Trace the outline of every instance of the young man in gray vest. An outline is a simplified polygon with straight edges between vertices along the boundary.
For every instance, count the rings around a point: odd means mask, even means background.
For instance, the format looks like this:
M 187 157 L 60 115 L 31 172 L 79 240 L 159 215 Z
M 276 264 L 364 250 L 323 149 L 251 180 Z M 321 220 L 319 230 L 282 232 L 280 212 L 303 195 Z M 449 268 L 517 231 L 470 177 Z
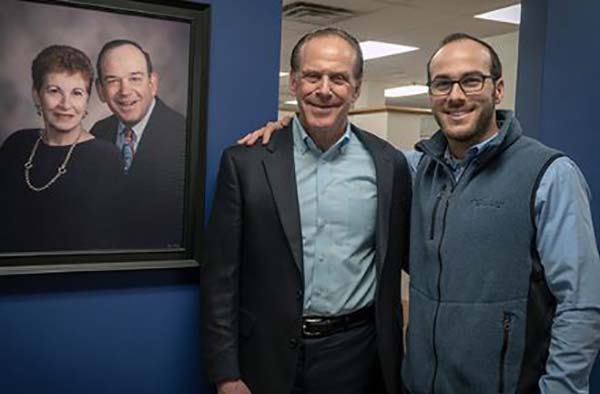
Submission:
M 501 63 L 492 47 L 475 37 L 459 33 L 446 37 L 428 63 L 428 80 L 432 111 L 441 129 L 431 139 L 420 142 L 408 156 L 414 175 L 410 251 L 410 321 L 407 339 L 407 353 L 403 365 L 403 381 L 411 394 L 520 393 L 588 393 L 590 373 L 600 345 L 600 265 L 589 205 L 589 189 L 578 167 L 561 153 L 523 135 L 518 121 L 511 111 L 495 110 L 504 94 Z
M 561 153 L 523 135 L 518 121 L 510 111 L 496 110 L 504 94 L 501 64 L 492 46 L 467 34 L 454 34 L 445 38 L 428 63 L 428 80 L 432 111 L 441 130 L 431 138 L 415 145 L 417 152 L 410 157 L 414 170 L 414 195 L 412 208 L 410 270 L 411 278 L 410 307 L 410 326 L 403 376 L 410 393 L 588 393 L 589 377 L 600 343 L 600 264 L 591 218 L 588 186 L 575 164 Z

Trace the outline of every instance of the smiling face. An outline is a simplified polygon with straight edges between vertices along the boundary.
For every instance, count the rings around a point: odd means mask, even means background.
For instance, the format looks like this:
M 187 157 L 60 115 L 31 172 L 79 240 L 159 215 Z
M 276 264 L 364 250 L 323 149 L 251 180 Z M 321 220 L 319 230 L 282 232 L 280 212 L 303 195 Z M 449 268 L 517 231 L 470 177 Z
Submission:
M 296 97 L 300 112 L 300 120 L 303 126 L 309 134 L 322 133 L 330 133 L 341 136 L 345 129 L 349 110 L 360 94 L 360 80 L 356 79 L 353 72 L 357 56 L 355 52 L 348 42 L 338 36 L 324 36 L 311 39 L 301 48 L 299 69 L 290 73 L 289 91 Z
M 138 123 L 146 114 L 156 94 L 158 86 L 158 76 L 154 73 L 149 74 L 144 54 L 133 45 L 127 44 L 111 49 L 105 53 L 101 65 L 101 78 L 96 85 L 100 99 L 107 104 L 113 113 L 126 125 L 131 127 Z
M 87 91 L 89 80 L 83 77 L 81 73 L 55 72 L 51 72 L 46 75 L 38 92 L 35 88 L 32 92 L 34 101 L 36 105 L 41 111 L 45 125 L 46 131 L 50 133 L 78 133 L 82 130 L 81 121 L 87 108 L 89 95 Z
M 433 113 L 442 131 L 447 138 L 451 149 L 458 144 L 467 148 L 492 136 L 498 129 L 496 123 L 495 106 L 501 102 L 504 90 L 502 77 L 495 81 L 487 77 L 484 82 L 483 89 L 478 93 L 466 95 L 456 82 L 446 96 L 429 96 Z M 490 55 L 486 48 L 477 42 L 466 39 L 452 42 L 444 46 L 433 56 L 430 66 L 431 81 L 437 78 L 448 78 L 454 80 L 458 80 L 464 76 L 471 74 L 489 75 L 491 63 Z

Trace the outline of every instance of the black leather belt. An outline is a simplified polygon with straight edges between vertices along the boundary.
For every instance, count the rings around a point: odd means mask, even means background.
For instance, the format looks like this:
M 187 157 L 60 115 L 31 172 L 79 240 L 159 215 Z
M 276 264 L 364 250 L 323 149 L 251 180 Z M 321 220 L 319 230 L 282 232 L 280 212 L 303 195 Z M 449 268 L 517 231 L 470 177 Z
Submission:
M 327 336 L 344 331 L 372 322 L 374 319 L 374 306 L 369 306 L 348 314 L 337 316 L 327 316 L 323 317 L 319 316 L 307 316 L 302 318 L 302 333 L 304 338 L 317 338 Z

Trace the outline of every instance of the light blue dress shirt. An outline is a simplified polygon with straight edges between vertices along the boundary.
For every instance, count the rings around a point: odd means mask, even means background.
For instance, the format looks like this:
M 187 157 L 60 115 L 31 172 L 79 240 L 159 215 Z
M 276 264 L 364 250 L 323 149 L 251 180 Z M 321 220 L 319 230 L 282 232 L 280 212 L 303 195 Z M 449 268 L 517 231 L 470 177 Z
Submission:
M 534 208 L 537 231 L 537 249 L 544 267 L 548 286 L 558 302 L 551 333 L 551 341 L 545 374 L 538 383 L 542 394 L 587 394 L 589 390 L 589 376 L 600 347 L 600 260 L 593 228 L 589 203 L 590 190 L 582 174 L 574 162 L 567 157 L 561 157 L 549 165 L 540 182 L 536 195 Z M 457 181 L 475 157 L 482 153 L 497 134 L 470 148 L 463 160 L 456 160 L 447 149 L 445 157 Z M 406 154 L 414 178 L 422 153 L 409 150 Z
M 375 230 L 377 203 L 377 191 L 375 165 L 370 154 L 347 125 L 344 135 L 325 152 L 321 151 L 303 128 L 296 116 L 293 122 L 294 156 L 303 245 L 304 303 L 304 316 L 333 316 L 349 313 L 373 303 L 376 288 L 375 249 Z

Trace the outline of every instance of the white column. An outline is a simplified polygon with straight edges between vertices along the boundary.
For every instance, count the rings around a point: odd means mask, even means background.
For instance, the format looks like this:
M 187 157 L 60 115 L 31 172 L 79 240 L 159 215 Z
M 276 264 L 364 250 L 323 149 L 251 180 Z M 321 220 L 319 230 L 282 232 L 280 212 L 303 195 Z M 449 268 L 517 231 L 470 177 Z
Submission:
M 357 101 L 354 106 L 355 109 L 369 108 L 385 106 L 384 90 L 385 86 L 383 82 L 373 81 L 365 82 L 363 81 L 361 88 L 361 93 Z

